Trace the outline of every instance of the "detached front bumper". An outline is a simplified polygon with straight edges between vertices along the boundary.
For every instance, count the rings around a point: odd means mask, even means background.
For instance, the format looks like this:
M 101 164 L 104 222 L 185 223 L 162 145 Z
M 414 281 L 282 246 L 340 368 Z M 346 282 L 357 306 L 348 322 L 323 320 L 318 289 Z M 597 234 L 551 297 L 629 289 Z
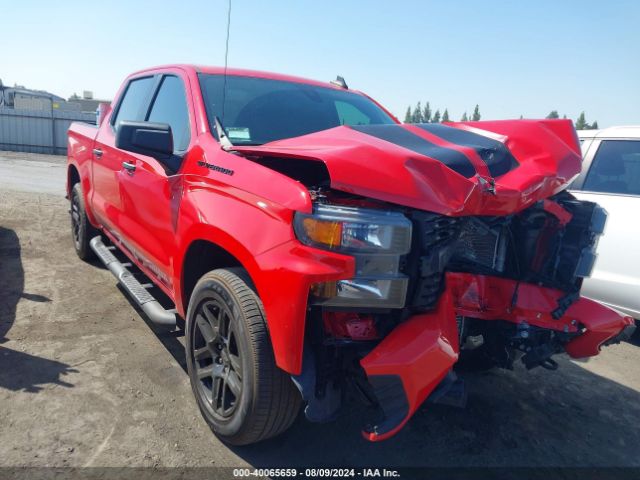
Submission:
M 391 437 L 403 427 L 427 397 L 447 374 L 457 360 L 459 352 L 457 328 L 453 303 L 449 292 L 445 291 L 441 297 L 437 307 L 433 312 L 417 315 L 402 323 L 383 339 L 377 347 L 360 361 L 368 377 L 383 413 L 384 417 L 378 424 L 367 427 L 363 434 L 368 440 L 377 441 Z
M 389 438 L 399 431 L 444 378 L 458 360 L 459 344 L 456 315 L 473 317 L 485 320 L 506 320 L 517 324 L 525 323 L 563 332 L 573 332 L 578 335 L 564 346 L 566 351 L 571 357 L 584 357 L 597 355 L 602 345 L 614 342 L 633 327 L 633 319 L 586 298 L 580 298 L 569 307 L 561 318 L 555 320 L 553 313 L 564 294 L 557 290 L 521 283 L 518 287 L 520 294 L 514 304 L 513 297 L 516 281 L 495 277 L 450 273 L 447 277 L 447 286 L 434 311 L 413 316 L 399 325 L 366 356 L 360 362 L 367 375 L 384 417 L 374 425 L 366 427 L 362 434 L 370 441 L 379 441 Z

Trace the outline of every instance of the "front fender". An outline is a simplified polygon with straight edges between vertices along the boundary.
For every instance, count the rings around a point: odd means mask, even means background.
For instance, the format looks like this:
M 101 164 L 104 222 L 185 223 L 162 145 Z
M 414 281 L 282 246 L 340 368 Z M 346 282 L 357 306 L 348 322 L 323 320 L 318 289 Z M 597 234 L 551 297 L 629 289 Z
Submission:
M 262 301 L 277 366 L 290 373 L 298 375 L 301 371 L 307 300 L 311 283 L 352 277 L 355 270 L 354 257 L 347 256 L 303 246 L 294 236 L 292 227 L 293 211 L 279 204 L 220 183 L 201 182 L 187 184 L 180 209 L 178 229 L 181 247 L 177 253 L 179 259 L 184 259 L 190 245 L 197 240 L 205 240 L 219 246 L 237 259 L 249 274 Z M 186 306 L 183 301 L 183 261 L 177 260 L 174 265 L 175 298 L 178 311 L 184 316 Z

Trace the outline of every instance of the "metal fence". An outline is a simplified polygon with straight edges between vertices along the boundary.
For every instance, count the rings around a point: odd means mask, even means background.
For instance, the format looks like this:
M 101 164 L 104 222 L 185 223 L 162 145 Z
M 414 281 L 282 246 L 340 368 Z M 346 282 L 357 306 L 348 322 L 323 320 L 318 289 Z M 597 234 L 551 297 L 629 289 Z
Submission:
M 78 121 L 94 124 L 96 123 L 96 115 L 92 113 L 86 113 L 53 109 L 49 111 L 33 110 L 23 110 L 0 107 L 0 150 L 8 150 L 24 152 L 52 154 L 66 155 L 67 149 L 67 131 L 71 122 Z

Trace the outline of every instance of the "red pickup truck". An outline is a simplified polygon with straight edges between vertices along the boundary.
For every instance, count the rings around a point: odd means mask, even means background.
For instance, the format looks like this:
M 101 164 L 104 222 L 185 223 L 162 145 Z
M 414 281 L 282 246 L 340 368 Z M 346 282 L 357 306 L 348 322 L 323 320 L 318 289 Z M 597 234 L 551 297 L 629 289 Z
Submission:
M 618 341 L 634 329 L 632 319 L 579 295 L 582 282 L 594 265 L 597 240 L 603 231 L 607 213 L 595 204 L 574 199 L 565 189 L 580 171 L 582 154 L 570 120 L 533 120 L 404 125 L 367 95 L 349 89 L 343 80 L 327 83 L 255 71 L 176 65 L 140 71 L 128 77 L 98 127 L 73 123 L 68 135 L 68 191 L 74 247 L 82 260 L 97 254 L 152 322 L 172 328 L 184 321 L 187 363 L 192 388 L 203 416 L 217 435 L 230 444 L 250 444 L 276 435 L 290 427 L 303 403 L 308 420 L 331 421 L 354 392 L 370 406 L 371 420 L 362 430 L 368 440 L 382 440 L 396 433 L 426 399 L 454 404 L 464 403 L 463 381 L 455 373 L 459 366 L 513 368 L 515 360 L 527 367 L 558 368 L 553 356 L 564 352 L 573 357 L 596 356 L 603 345 Z M 162 305 L 153 294 L 153 285 L 171 299 L 173 306 Z M 152 282 L 143 283 L 130 264 L 137 266 Z

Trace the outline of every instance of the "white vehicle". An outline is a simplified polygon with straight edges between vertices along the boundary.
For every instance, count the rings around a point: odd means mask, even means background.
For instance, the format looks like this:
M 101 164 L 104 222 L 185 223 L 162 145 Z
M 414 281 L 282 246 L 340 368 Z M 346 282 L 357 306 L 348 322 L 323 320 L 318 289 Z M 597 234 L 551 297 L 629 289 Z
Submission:
M 606 209 L 609 215 L 604 236 L 600 238 L 598 248 L 598 257 L 592 277 L 585 280 L 582 290 L 583 295 L 599 301 L 635 318 L 637 325 L 640 318 L 640 126 L 625 126 L 596 130 L 578 131 L 584 158 L 582 173 L 571 186 L 572 193 L 581 200 L 593 201 Z

